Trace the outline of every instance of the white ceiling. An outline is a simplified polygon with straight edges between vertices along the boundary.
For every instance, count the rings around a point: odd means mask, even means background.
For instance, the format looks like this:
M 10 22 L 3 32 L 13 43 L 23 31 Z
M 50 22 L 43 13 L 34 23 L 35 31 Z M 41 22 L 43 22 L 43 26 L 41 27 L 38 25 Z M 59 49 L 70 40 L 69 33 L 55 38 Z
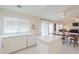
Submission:
M 63 13 L 63 11 L 67 11 L 65 12 L 66 14 L 66 16 L 79 16 L 79 6 L 75 5 L 76 6 L 68 5 L 22 5 L 22 8 L 17 8 L 17 6 L 15 5 L 1 5 L 0 8 L 6 9 L 19 12 L 29 14 L 35 16 L 36 16 L 47 19 L 57 19 L 57 20 L 61 18 L 60 12 L 61 13 Z

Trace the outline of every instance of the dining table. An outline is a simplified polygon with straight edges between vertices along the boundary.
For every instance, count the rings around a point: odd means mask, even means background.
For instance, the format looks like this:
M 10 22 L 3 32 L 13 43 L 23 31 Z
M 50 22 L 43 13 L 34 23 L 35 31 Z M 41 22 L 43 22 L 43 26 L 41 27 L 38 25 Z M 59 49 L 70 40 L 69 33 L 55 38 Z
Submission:
M 77 47 L 76 46 L 78 47 L 79 33 L 72 33 L 68 31 L 64 31 L 66 32 L 62 32 L 62 34 L 56 34 L 63 37 L 60 39 L 65 40 L 69 41 L 67 40 L 69 40 L 73 43 L 73 47 Z M 74 42 L 72 42 L 72 41 L 73 41 Z

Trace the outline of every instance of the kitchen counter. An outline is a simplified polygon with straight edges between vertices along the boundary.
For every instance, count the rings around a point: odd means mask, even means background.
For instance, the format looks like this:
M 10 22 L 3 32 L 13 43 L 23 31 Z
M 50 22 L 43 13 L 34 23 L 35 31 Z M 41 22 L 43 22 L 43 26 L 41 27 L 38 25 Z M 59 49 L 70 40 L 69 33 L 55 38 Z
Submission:
M 58 53 L 61 51 L 61 47 L 62 45 L 61 40 L 61 36 L 53 35 L 55 36 L 41 36 L 37 38 L 37 49 L 40 54 L 45 54 Z
M 32 33 L 28 32 L 26 33 L 22 33 L 10 34 L 2 35 L 1 34 L 0 39 L 5 38 L 14 37 L 27 35 L 34 35 L 38 33 Z
M 0 36 L 0 53 L 9 53 L 13 52 L 17 50 L 18 50 L 32 46 L 36 44 L 36 37 L 37 33 L 23 33 L 25 34 L 20 34 L 8 35 L 4 35 Z M 2 51 L 3 51 L 4 52 L 2 52 Z
M 53 35 L 51 36 L 39 36 L 37 39 L 47 44 L 48 44 L 56 40 L 59 40 L 57 39 L 61 37 L 62 36 Z

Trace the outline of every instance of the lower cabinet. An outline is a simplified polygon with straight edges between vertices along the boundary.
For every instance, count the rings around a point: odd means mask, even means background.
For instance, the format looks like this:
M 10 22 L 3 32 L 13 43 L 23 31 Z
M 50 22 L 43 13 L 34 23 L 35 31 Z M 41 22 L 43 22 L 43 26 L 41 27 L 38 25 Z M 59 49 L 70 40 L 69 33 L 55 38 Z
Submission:
M 10 39 L 10 37 L 8 38 L 4 38 L 3 41 L 3 48 L 2 49 L 3 53 L 11 53 L 18 50 L 22 49 L 27 47 L 27 37 L 25 36 L 20 36 L 16 37 L 12 37 Z
M 25 35 L 23 36 L 19 36 L 11 37 L 3 38 L 2 41 L 1 53 L 7 54 L 8 53 L 12 53 L 18 50 L 25 48 L 30 47 L 36 44 L 36 36 L 34 35 Z
M 28 47 L 32 47 L 30 46 L 36 45 L 36 35 L 28 35 L 27 46 Z

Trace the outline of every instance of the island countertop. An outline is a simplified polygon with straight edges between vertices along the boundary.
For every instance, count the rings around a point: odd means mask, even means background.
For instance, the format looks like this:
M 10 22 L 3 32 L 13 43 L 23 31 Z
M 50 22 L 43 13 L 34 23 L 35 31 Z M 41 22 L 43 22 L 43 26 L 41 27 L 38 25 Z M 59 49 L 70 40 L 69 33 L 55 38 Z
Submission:
M 37 39 L 43 42 L 48 44 L 56 40 L 60 39 L 61 36 L 58 36 L 54 35 L 52 36 L 39 36 Z

